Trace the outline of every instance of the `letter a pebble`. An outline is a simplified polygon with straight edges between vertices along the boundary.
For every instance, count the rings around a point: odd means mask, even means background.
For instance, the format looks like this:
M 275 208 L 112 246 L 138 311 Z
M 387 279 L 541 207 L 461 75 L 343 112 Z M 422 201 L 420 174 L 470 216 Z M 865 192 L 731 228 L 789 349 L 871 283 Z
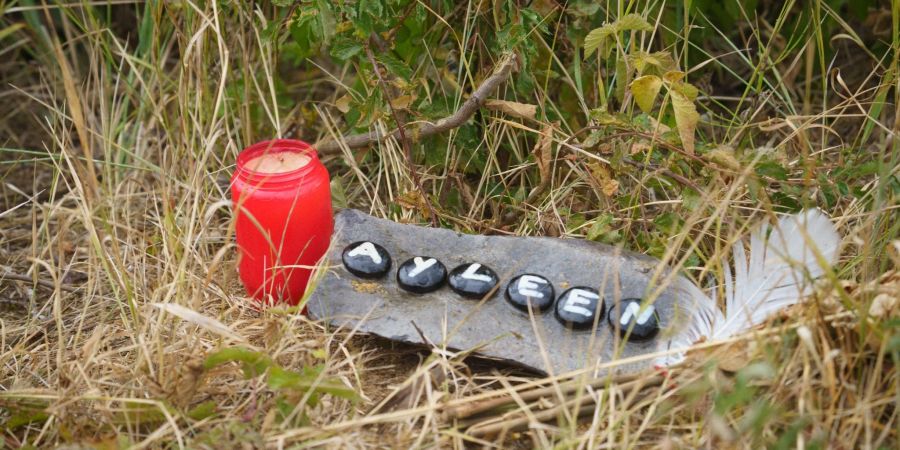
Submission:
M 358 277 L 371 279 L 383 277 L 390 270 L 391 264 L 391 258 L 388 252 L 381 246 L 375 243 L 368 241 L 359 241 L 349 245 L 343 250 L 342 257 L 342 262 L 347 270 Z

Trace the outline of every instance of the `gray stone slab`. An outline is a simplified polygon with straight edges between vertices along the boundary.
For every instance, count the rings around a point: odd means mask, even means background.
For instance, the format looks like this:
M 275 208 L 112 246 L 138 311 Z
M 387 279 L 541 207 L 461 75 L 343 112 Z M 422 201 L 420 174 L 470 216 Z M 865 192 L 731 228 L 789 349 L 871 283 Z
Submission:
M 544 373 L 560 373 L 659 350 L 663 343 L 690 325 L 693 299 L 684 284 L 691 282 L 677 275 L 653 302 L 659 314 L 662 330 L 656 338 L 643 342 L 623 342 L 603 317 L 594 329 L 574 331 L 566 328 L 554 318 L 553 309 L 532 317 L 509 304 L 503 297 L 507 282 L 517 275 L 528 272 L 542 275 L 553 282 L 557 296 L 569 287 L 583 285 L 596 288 L 604 295 L 608 314 L 616 301 L 625 298 L 645 298 L 652 289 L 648 289 L 659 260 L 593 242 L 573 239 L 468 235 L 448 230 L 409 225 L 376 218 L 349 208 L 336 214 L 332 247 L 328 255 L 332 267 L 326 272 L 309 298 L 308 311 L 311 316 L 337 326 L 352 328 L 400 342 L 426 345 L 416 328 L 433 344 L 456 350 L 477 349 L 477 355 L 504 360 Z M 401 289 L 396 282 L 397 267 L 408 258 L 423 255 L 436 257 L 450 270 L 460 264 L 477 261 L 490 267 L 502 278 L 499 287 L 491 298 L 482 301 L 463 298 L 446 286 L 430 294 L 411 294 Z M 378 280 L 366 280 L 353 276 L 341 265 L 341 252 L 349 243 L 366 240 L 381 244 L 391 254 L 393 265 L 387 276 Z M 634 371 L 653 365 L 652 359 L 618 366 L 616 372 Z

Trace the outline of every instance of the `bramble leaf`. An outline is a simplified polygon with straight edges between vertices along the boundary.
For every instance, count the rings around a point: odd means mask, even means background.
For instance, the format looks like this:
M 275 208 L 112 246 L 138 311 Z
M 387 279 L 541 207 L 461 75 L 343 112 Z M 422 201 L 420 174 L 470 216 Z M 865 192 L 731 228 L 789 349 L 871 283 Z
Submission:
M 635 79 L 631 84 L 631 88 L 635 101 L 642 111 L 649 114 L 652 110 L 656 99 L 663 84 L 661 79 L 654 75 L 647 75 Z
M 639 14 L 632 13 L 624 16 L 612 23 L 607 23 L 602 26 L 591 31 L 586 37 L 584 43 L 584 57 L 587 58 L 595 51 L 599 51 L 600 55 L 605 58 L 608 57 L 611 46 L 615 38 L 615 34 L 624 31 L 652 31 L 653 27 Z
M 617 32 L 630 30 L 639 31 L 652 31 L 653 27 L 640 15 L 636 13 L 631 13 L 621 17 L 616 21 L 613 24 Z
M 343 61 L 345 61 L 361 53 L 364 47 L 361 43 L 353 39 L 346 37 L 340 37 L 334 41 L 330 48 L 330 54 L 334 57 Z
M 528 104 L 503 100 L 489 99 L 484 102 L 484 107 L 491 110 L 499 111 L 511 116 L 526 119 L 534 120 L 537 112 L 537 106 L 532 104 Z
M 402 60 L 389 53 L 386 53 L 377 57 L 378 61 L 386 67 L 389 72 L 407 81 L 411 79 L 413 75 L 413 70 Z
M 679 82 L 684 78 L 686 74 L 681 71 L 674 70 L 667 72 L 662 76 L 664 81 L 669 84 L 673 84 Z
M 678 90 L 672 89 L 670 93 L 677 128 L 684 148 L 689 154 L 693 154 L 695 145 L 694 138 L 694 133 L 699 119 L 699 115 L 693 102 L 691 99 Z
M 587 58 L 593 54 L 593 52 L 599 50 L 601 56 L 605 57 L 608 56 L 608 46 L 613 37 L 611 36 L 615 33 L 615 29 L 612 25 L 608 24 L 591 31 L 586 37 L 584 43 L 584 57 Z
M 670 52 L 663 51 L 652 53 L 648 53 L 644 51 L 637 51 L 627 56 L 628 61 L 632 65 L 639 75 L 661 75 L 676 69 L 677 65 Z

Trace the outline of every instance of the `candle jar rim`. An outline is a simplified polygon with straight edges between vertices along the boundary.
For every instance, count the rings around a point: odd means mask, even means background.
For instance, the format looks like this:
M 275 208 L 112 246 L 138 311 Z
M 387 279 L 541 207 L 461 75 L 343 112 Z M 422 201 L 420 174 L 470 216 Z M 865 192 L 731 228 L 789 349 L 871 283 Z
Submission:
M 273 187 L 299 181 L 310 172 L 319 164 L 317 152 L 311 145 L 303 141 L 290 139 L 275 139 L 258 142 L 247 147 L 238 154 L 234 177 L 248 183 L 256 183 L 258 188 Z M 252 159 L 265 154 L 272 154 L 287 152 L 301 153 L 311 158 L 306 164 L 296 169 L 284 172 L 277 173 L 263 172 L 250 169 L 246 166 Z

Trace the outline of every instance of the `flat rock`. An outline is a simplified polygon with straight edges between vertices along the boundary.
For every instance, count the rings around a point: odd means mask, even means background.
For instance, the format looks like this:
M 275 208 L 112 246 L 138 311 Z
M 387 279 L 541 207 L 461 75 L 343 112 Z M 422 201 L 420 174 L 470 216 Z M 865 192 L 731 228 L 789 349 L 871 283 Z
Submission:
M 343 327 L 410 344 L 445 346 L 454 350 L 475 350 L 479 356 L 501 360 L 544 373 L 560 373 L 592 366 L 605 374 L 604 363 L 663 350 L 665 342 L 691 325 L 695 302 L 685 284 L 691 282 L 680 276 L 668 277 L 666 270 L 654 277 L 659 260 L 589 241 L 556 238 L 467 235 L 448 230 L 403 224 L 373 217 L 357 210 L 347 209 L 335 214 L 335 229 L 326 272 L 309 298 L 308 313 L 336 327 Z M 653 304 L 660 331 L 650 339 L 625 341 L 604 317 L 586 330 L 570 329 L 555 318 L 552 307 L 542 312 L 533 309 L 534 317 L 503 298 L 509 280 L 526 273 L 540 275 L 552 283 L 557 296 L 574 286 L 588 286 L 597 290 L 606 301 L 606 311 L 621 311 L 615 306 L 623 299 L 646 299 L 653 291 L 658 294 Z M 398 287 L 395 268 L 382 279 L 364 279 L 351 274 L 342 264 L 342 250 L 353 242 L 369 241 L 384 247 L 396 262 L 423 255 L 436 258 L 448 268 L 475 261 L 491 268 L 500 279 L 496 291 L 483 300 L 467 299 L 446 286 L 425 294 L 410 293 Z M 615 365 L 615 372 L 636 371 L 653 365 L 653 358 L 637 358 Z M 669 278 L 669 285 L 661 288 L 651 280 Z

